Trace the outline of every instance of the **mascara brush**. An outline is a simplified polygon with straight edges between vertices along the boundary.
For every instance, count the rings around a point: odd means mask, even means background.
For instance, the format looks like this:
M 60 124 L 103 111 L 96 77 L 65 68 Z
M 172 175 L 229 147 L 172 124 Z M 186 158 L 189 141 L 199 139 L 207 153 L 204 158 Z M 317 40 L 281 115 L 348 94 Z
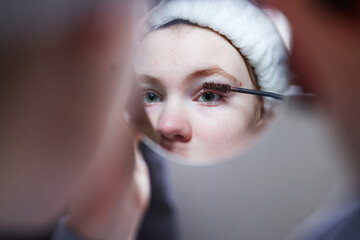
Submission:
M 204 82 L 203 87 L 205 90 L 211 90 L 218 91 L 223 93 L 236 92 L 247 94 L 255 95 L 265 97 L 269 97 L 278 100 L 284 100 L 284 96 L 279 94 L 269 92 L 254 90 L 242 88 L 231 87 L 231 86 L 227 84 L 209 83 L 205 83 Z

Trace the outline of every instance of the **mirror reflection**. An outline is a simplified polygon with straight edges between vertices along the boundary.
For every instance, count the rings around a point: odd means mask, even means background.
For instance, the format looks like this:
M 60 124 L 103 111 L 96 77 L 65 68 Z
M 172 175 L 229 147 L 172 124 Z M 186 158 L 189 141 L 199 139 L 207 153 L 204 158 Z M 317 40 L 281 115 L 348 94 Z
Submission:
M 136 50 L 134 62 L 134 73 L 143 93 L 143 103 L 148 117 L 158 136 L 160 145 L 169 152 L 186 158 L 191 163 L 207 163 L 244 150 L 265 130 L 274 115 L 276 106 L 284 102 L 283 93 L 288 84 L 287 53 L 278 31 L 266 14 L 247 1 L 211 1 L 178 1 L 166 2 L 154 10 L 148 19 L 150 29 L 141 40 Z

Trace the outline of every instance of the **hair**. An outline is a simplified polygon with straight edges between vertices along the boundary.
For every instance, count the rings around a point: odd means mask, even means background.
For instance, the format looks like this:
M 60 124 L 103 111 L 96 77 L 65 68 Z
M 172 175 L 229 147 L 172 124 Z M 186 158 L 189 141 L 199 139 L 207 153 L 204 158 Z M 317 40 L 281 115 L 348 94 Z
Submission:
M 355 17 L 359 15 L 360 6 L 360 2 L 357 0 L 318 0 L 320 1 L 315 1 L 322 5 L 326 8 L 336 13 L 349 17 Z

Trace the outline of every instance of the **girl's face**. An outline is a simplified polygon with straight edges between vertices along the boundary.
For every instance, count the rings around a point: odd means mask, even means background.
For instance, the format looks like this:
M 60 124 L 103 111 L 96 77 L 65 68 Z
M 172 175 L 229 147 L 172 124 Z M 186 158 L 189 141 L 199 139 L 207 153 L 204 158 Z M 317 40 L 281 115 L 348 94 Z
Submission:
M 176 26 L 153 31 L 144 39 L 135 56 L 135 72 L 143 91 L 143 100 L 145 108 L 150 120 L 160 137 L 160 144 L 170 152 L 197 159 L 215 158 L 242 148 L 250 142 L 260 124 L 262 104 L 258 97 L 239 93 L 233 93 L 223 94 L 219 92 L 204 90 L 202 86 L 207 82 L 223 83 L 236 87 L 241 87 L 251 89 L 255 88 L 252 82 L 244 60 L 237 50 L 224 38 L 216 33 L 203 28 L 185 25 L 180 27 Z

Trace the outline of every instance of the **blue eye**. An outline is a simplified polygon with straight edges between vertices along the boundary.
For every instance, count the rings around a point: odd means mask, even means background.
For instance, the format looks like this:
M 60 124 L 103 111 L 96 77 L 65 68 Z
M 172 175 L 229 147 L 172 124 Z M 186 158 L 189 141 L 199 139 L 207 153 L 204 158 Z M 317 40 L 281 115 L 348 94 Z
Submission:
M 152 92 L 145 92 L 143 96 L 143 102 L 146 104 L 150 104 L 154 103 L 161 102 L 161 99 L 156 93 Z
M 198 101 L 206 103 L 213 103 L 218 100 L 219 100 L 220 96 L 219 94 L 212 92 L 206 92 L 202 93 L 200 97 L 196 100 Z

